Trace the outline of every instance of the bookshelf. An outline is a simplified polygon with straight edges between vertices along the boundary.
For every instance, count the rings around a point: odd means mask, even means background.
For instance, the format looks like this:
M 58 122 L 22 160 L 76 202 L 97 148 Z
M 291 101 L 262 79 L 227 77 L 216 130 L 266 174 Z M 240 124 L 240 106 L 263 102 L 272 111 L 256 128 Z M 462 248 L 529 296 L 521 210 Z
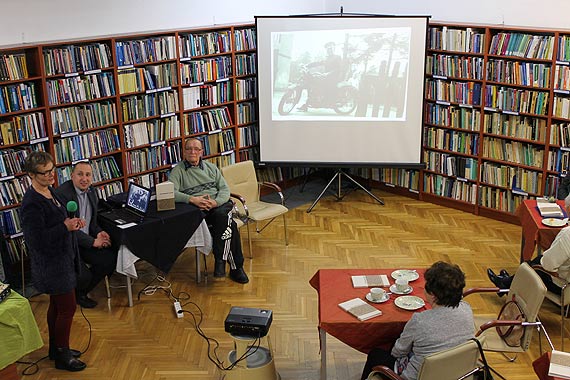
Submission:
M 570 32 L 497 26 L 469 25 L 431 23 L 429 28 L 425 86 L 423 156 L 426 166 L 425 170 L 381 169 L 373 170 L 369 178 L 384 188 L 413 196 L 423 200 L 514 223 L 518 220 L 514 212 L 523 199 L 556 195 L 559 179 L 568 171 L 570 154 Z
M 0 225 L 2 232 L 2 261 L 6 279 L 17 287 L 22 282 L 22 268 L 28 267 L 17 208 L 31 181 L 22 171 L 21 163 L 31 149 L 51 152 L 56 164 L 56 186 L 69 179 L 73 163 L 90 159 L 94 174 L 94 187 L 102 198 L 121 192 L 133 181 L 149 187 L 166 180 L 171 168 L 182 159 L 183 138 L 196 135 L 204 140 L 205 158 L 220 166 L 258 157 L 256 74 L 256 41 L 254 25 L 246 24 L 126 35 L 80 40 L 43 43 L 32 46 L 0 47 Z

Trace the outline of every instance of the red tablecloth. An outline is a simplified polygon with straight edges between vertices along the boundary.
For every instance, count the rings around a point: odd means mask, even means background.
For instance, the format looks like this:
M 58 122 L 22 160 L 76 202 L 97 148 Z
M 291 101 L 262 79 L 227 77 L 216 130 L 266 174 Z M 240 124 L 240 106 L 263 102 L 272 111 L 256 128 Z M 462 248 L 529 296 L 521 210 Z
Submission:
M 516 211 L 517 216 L 519 216 L 522 229 L 521 254 L 521 262 L 530 260 L 533 257 L 535 249 L 537 245 L 544 250 L 548 249 L 561 229 L 561 227 L 549 227 L 541 223 L 542 219 L 536 206 L 536 200 L 525 200 L 519 206 Z M 560 200 L 556 202 L 564 208 L 564 201 Z
M 389 350 L 402 331 L 407 321 L 411 318 L 413 311 L 403 310 L 394 305 L 394 301 L 397 295 L 392 294 L 389 301 L 379 304 L 371 304 L 382 311 L 383 315 L 364 321 L 360 321 L 339 307 L 338 304 L 356 297 L 364 298 L 370 288 L 356 288 L 352 286 L 351 275 L 358 275 L 386 274 L 393 285 L 393 280 L 390 275 L 395 269 L 321 269 L 313 276 L 309 282 L 317 291 L 319 296 L 319 327 L 328 333 L 351 347 L 367 354 L 373 347 L 380 347 Z M 425 300 L 424 291 L 425 281 L 423 275 L 426 270 L 417 270 L 421 278 L 409 283 L 413 288 L 411 295 L 418 296 Z M 416 311 L 424 311 L 424 307 Z

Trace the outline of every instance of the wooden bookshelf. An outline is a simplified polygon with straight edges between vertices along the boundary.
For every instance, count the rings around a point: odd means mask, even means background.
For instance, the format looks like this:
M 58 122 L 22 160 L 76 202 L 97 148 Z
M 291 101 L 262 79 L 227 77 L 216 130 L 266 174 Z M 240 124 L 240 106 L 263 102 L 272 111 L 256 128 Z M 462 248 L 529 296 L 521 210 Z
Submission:
M 130 180 L 149 187 L 167 179 L 170 169 L 182 159 L 183 139 L 190 136 L 200 137 L 204 140 L 205 158 L 220 166 L 258 157 L 257 97 L 256 92 L 256 41 L 254 24 L 126 35 L 80 40 L 44 43 L 31 46 L 0 48 L 0 226 L 6 241 L 2 254 L 4 265 L 9 273 L 21 265 L 25 252 L 17 209 L 31 180 L 23 173 L 21 163 L 31 150 L 44 150 L 52 154 L 56 164 L 56 186 L 69 179 L 72 165 L 79 161 L 91 160 L 94 172 L 94 187 L 102 199 L 125 190 Z

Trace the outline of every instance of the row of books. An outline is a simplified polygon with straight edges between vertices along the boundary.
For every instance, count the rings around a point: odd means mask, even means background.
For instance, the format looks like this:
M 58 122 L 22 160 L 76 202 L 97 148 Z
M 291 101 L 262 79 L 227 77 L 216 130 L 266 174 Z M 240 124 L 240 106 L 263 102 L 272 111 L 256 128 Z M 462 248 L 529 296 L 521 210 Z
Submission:
M 257 97 L 257 79 L 254 77 L 250 78 L 236 80 L 236 90 L 235 94 L 236 100 L 245 100 L 255 98 Z
M 216 105 L 228 102 L 232 99 L 231 88 L 229 81 L 228 81 L 211 84 L 197 86 L 187 87 L 183 89 L 183 102 L 185 110 L 214 105 Z
M 236 65 L 236 75 L 242 76 L 249 75 L 253 75 L 257 72 L 256 68 L 257 64 L 256 52 L 251 54 L 240 54 L 236 55 L 235 63 Z
M 563 172 L 567 171 L 570 167 L 570 151 L 559 149 L 551 149 L 548 153 L 548 165 L 547 169 L 553 171 L 559 172 Z
M 528 170 L 523 168 L 510 166 L 492 162 L 483 162 L 481 169 L 481 181 L 491 185 L 512 189 L 519 189 L 529 193 L 537 194 L 541 193 L 542 172 Z
M 513 138 L 517 138 L 531 140 L 544 143 L 545 141 L 546 129 L 546 119 L 537 118 L 526 116 L 512 115 L 494 112 L 487 112 L 484 116 L 485 133 L 506 136 Z
M 35 82 L 25 82 L 27 83 L 22 83 L 0 87 L 0 114 L 28 110 L 39 107 L 37 100 L 36 90 L 36 86 Z
M 550 78 L 551 68 L 550 64 L 525 62 L 514 61 L 510 61 L 499 59 L 490 59 L 487 63 L 487 80 L 510 84 L 528 86 L 533 87 L 546 88 L 550 86 Z
M 558 37 L 558 40 L 559 44 L 558 49 L 557 60 L 565 62 L 569 62 L 570 60 L 570 36 L 564 35 L 562 35 Z
M 426 169 L 431 171 L 440 173 L 449 176 L 453 176 L 476 181 L 478 177 L 478 160 L 475 158 L 463 157 L 435 151 L 424 150 L 424 161 L 426 164 Z
M 556 95 L 554 97 L 552 111 L 552 116 L 559 118 L 570 119 L 570 98 L 565 97 Z
M 494 85 L 486 85 L 485 106 L 506 111 L 522 113 L 526 113 L 540 115 L 547 115 L 548 103 L 549 92 L 503 87 Z
M 219 168 L 230 165 L 235 164 L 235 152 L 231 152 L 230 154 L 226 154 L 221 156 L 210 157 L 206 159 L 208 161 L 212 163 L 218 167 Z
M 12 176 L 23 172 L 23 163 L 29 152 L 29 149 L 2 149 L 0 152 L 0 178 L 3 177 Z
M 483 80 L 484 57 L 463 56 L 440 54 L 426 55 L 426 74 L 436 76 L 448 77 L 466 79 Z
M 203 146 L 204 150 L 203 152 L 206 156 L 228 152 L 233 151 L 236 146 L 233 130 L 229 129 L 227 130 L 223 130 L 219 133 L 217 133 L 203 136 Z
M 116 161 L 114 156 L 109 156 L 98 159 L 92 160 L 90 162 L 92 169 L 92 178 L 94 184 L 105 181 L 121 177 L 122 175 L 121 171 Z M 72 166 L 71 165 L 56 167 L 57 178 L 58 186 L 71 179 Z
M 126 163 L 126 171 L 127 175 L 131 175 L 154 169 L 168 165 L 170 166 L 182 160 L 181 149 L 181 145 L 180 141 L 173 141 L 162 145 L 135 150 L 129 151 L 125 153 Z
M 109 197 L 113 195 L 121 193 L 124 191 L 123 188 L 122 181 L 118 181 L 114 182 L 102 185 L 95 185 L 94 187 L 96 191 L 99 198 L 99 199 L 103 199 L 105 200 Z
M 441 28 L 435 27 L 429 27 L 428 40 L 428 45 L 429 49 L 440 50 L 445 50 L 463 52 L 482 53 L 485 46 L 485 34 L 471 28 L 459 29 L 453 29 L 445 26 Z
M 256 147 L 249 147 L 251 148 L 243 149 L 239 150 L 238 154 L 239 160 L 240 162 L 250 160 L 255 161 L 259 161 L 259 149 Z
M 158 184 L 167 181 L 171 170 L 167 168 L 166 170 L 162 170 L 144 174 L 143 175 L 135 176 L 128 179 L 135 183 L 148 188 L 154 188 Z
M 232 75 L 232 61 L 230 56 L 217 56 L 219 57 L 201 60 L 193 60 L 188 62 L 184 62 L 181 66 L 181 83 L 184 84 L 200 83 L 218 80 L 228 78 Z
M 67 45 L 62 47 L 50 48 L 43 48 L 43 58 L 46 75 L 57 75 L 75 73 L 102 69 L 111 67 L 113 64 L 110 47 L 104 43 L 92 43 L 84 45 Z
M 479 193 L 479 205 L 485 207 L 513 214 L 518 207 L 525 199 L 529 199 L 528 195 L 522 195 L 518 193 L 514 193 L 510 190 L 503 189 L 484 186 L 480 186 Z
M 185 134 L 193 134 L 214 131 L 229 127 L 233 124 L 231 116 L 228 107 L 225 107 L 210 109 L 200 112 L 195 112 L 184 114 L 185 122 Z
M 501 32 L 492 37 L 489 53 L 495 55 L 507 55 L 526 58 L 537 59 L 552 59 L 554 46 L 554 36 L 540 35 L 533 35 L 521 33 L 507 33 Z
M 565 91 L 570 91 L 570 66 L 562 65 L 555 65 L 555 76 L 553 86 L 556 92 L 558 90 Z
M 426 87 L 425 91 L 426 99 L 472 105 L 477 106 L 481 104 L 481 83 L 449 81 L 428 78 L 426 81 Z
M 238 139 L 240 148 L 253 145 L 257 145 L 259 141 L 257 129 L 255 125 L 251 125 L 246 127 L 238 127 Z
M 0 207 L 10 206 L 20 204 L 26 191 L 31 185 L 31 181 L 30 177 L 26 175 L 9 180 L 4 181 L 0 181 Z
M 123 119 L 125 122 L 138 120 L 139 119 L 158 116 L 167 116 L 178 111 L 178 95 L 177 91 L 173 90 L 131 96 L 122 98 L 121 103 Z
M 110 125 L 117 123 L 116 102 L 108 101 L 99 102 L 84 104 L 68 107 L 54 109 L 50 111 L 54 135 L 58 135 L 68 133 L 77 132 Z
M 443 126 L 474 131 L 479 131 L 481 128 L 481 112 L 477 109 L 463 107 L 459 107 L 452 105 L 444 105 L 433 103 L 426 103 L 425 119 L 427 123 Z
M 430 127 L 424 129 L 424 142 L 427 148 L 435 148 L 443 150 L 447 150 L 474 156 L 478 156 L 479 146 L 479 135 L 470 133 L 466 133 L 457 131 Z
M 20 262 L 28 257 L 27 248 L 23 236 L 18 236 L 6 240 L 7 258 L 9 264 L 15 264 Z M 2 264 L 0 261 L 0 265 Z
M 237 112 L 238 124 L 245 124 L 250 123 L 255 121 L 257 116 L 257 103 L 253 102 L 245 102 L 237 104 Z
M 403 187 L 415 192 L 419 192 L 419 184 L 420 172 L 417 170 L 390 168 L 381 168 L 379 169 L 371 169 L 370 174 L 370 178 L 373 180 L 382 182 L 390 186 L 398 186 Z
M 73 136 L 54 141 L 54 146 L 56 163 L 60 164 L 64 163 L 77 161 L 91 158 L 114 152 L 120 150 L 120 145 L 118 133 L 114 127 L 102 130 L 98 130 L 93 132 Z
M 547 197 L 554 196 L 552 197 L 557 197 L 559 184 L 560 184 L 561 178 L 555 175 L 549 174 L 548 174 L 546 178 L 545 185 L 544 196 Z
M 113 73 L 109 72 L 105 72 L 98 74 L 84 75 L 64 78 L 53 80 L 48 80 L 46 83 L 48 98 L 49 105 L 57 105 L 97 99 L 104 97 L 115 96 L 115 91 Z
M 511 141 L 492 137 L 485 137 L 483 140 L 483 155 L 489 158 L 539 168 L 541 169 L 543 165 L 544 150 L 532 144 L 515 141 Z
M 256 40 L 256 33 L 254 29 L 241 29 L 239 30 L 235 30 L 234 32 L 235 46 L 237 51 L 246 50 L 255 50 L 257 45 Z
M 47 133 L 45 126 L 43 113 L 29 113 L 31 114 L 16 115 L 11 118 L 4 121 L 0 121 L 0 145 L 10 145 L 18 143 L 26 142 L 47 137 Z
M 26 55 L 23 53 L 15 53 L 13 54 L 4 54 L 0 55 L 0 82 L 4 81 L 19 80 L 28 78 L 29 76 L 26 59 Z
M 180 35 L 179 43 L 181 55 L 181 57 L 192 57 L 216 54 L 227 53 L 231 51 L 231 35 L 229 31 L 216 31 L 207 33 L 197 34 Z
M 268 167 L 266 168 L 260 168 L 256 169 L 256 175 L 259 182 L 269 182 L 278 183 L 283 181 L 284 177 L 282 168 L 278 167 Z
M 133 124 L 124 125 L 124 134 L 125 146 L 128 148 L 132 148 L 140 146 L 163 141 L 175 138 L 180 137 L 180 127 L 177 115 L 169 117 L 145 121 Z
M 118 76 L 119 92 L 121 95 L 135 92 L 140 92 L 156 90 L 173 87 L 177 85 L 177 74 L 176 63 L 166 63 L 161 65 L 151 65 L 143 67 L 123 69 L 118 72 Z
M 19 212 L 19 208 L 13 208 L 7 210 L 1 211 L 0 218 L 0 229 L 4 235 L 14 235 L 20 233 L 22 230 L 20 217 Z
M 570 147 L 570 123 L 566 122 L 559 123 L 552 123 L 550 132 L 551 130 L 550 144 L 560 145 L 562 147 Z
M 477 199 L 477 186 L 475 183 L 460 181 L 453 178 L 429 173 L 424 173 L 424 178 L 423 191 L 432 194 L 439 196 L 450 198 L 472 204 L 475 204 Z
M 176 42 L 174 36 L 164 36 L 160 37 L 153 37 L 139 40 L 117 41 L 115 46 L 117 63 L 118 66 L 125 66 L 139 64 L 149 63 L 166 60 L 176 59 Z

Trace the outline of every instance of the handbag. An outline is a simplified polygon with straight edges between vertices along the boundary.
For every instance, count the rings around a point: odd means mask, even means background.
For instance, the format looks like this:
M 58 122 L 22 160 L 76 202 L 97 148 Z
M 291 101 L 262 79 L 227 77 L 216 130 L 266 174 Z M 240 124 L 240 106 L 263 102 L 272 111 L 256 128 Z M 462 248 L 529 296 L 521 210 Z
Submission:
M 548 375 L 549 372 L 551 352 L 545 352 L 532 363 L 534 371 L 540 380 L 554 380 L 554 377 Z
M 482 370 L 473 375 L 475 380 L 493 380 L 493 376 L 492 376 L 490 368 L 486 360 L 483 348 L 482 347 L 481 342 L 476 338 L 471 338 L 471 340 L 475 341 L 478 347 L 478 348 L 483 366 Z
M 509 347 L 517 347 L 521 346 L 521 342 L 524 332 L 524 327 L 521 325 L 511 325 L 507 326 L 497 326 L 496 330 L 498 334 Z M 514 294 L 511 300 L 507 301 L 500 310 L 497 320 L 513 321 L 518 321 L 525 322 L 525 315 L 515 298 Z

